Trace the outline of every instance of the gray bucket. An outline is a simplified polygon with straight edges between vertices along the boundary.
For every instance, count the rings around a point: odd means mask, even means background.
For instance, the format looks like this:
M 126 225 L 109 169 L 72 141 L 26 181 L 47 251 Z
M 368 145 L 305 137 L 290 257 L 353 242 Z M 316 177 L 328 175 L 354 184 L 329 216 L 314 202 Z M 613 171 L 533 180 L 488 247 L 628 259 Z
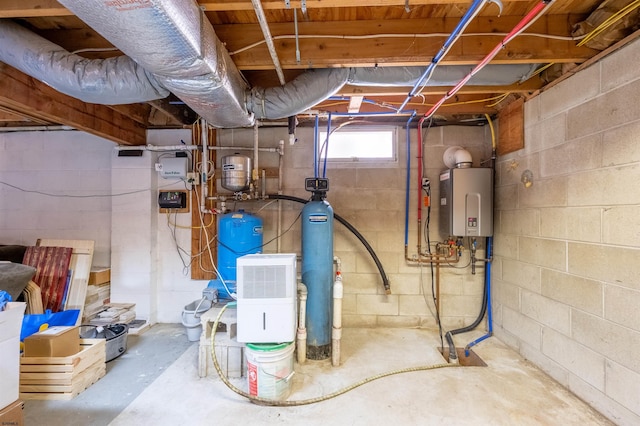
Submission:
M 202 299 L 196 300 L 185 306 L 182 315 L 182 324 L 186 327 L 187 336 L 189 341 L 199 341 L 202 330 L 200 319 L 200 316 L 211 308 L 213 302 L 204 298 Z

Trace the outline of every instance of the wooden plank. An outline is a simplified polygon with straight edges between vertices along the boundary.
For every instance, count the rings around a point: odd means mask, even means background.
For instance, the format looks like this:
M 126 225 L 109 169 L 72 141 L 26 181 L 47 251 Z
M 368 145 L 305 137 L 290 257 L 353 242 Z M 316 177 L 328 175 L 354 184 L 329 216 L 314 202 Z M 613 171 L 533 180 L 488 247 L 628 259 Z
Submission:
M 24 115 L 40 118 L 49 122 L 67 125 L 124 145 L 146 145 L 146 129 L 134 120 L 106 106 L 85 103 L 79 100 L 56 91 L 45 84 L 5 64 L 0 63 L 0 105 Z
M 68 240 L 46 239 L 38 239 L 36 246 L 71 247 L 73 250 L 69 267 L 73 272 L 64 308 L 67 310 L 76 309 L 80 310 L 80 314 L 75 325 L 81 324 L 85 302 L 88 283 L 92 265 L 95 241 L 91 240 Z
M 53 384 L 31 384 L 19 386 L 20 393 L 19 395 L 21 399 L 43 399 L 45 400 L 54 399 L 70 400 L 86 389 L 106 374 L 106 363 L 95 363 L 73 379 L 72 383 L 59 385 Z
M 80 341 L 81 351 L 76 354 L 65 357 L 20 357 L 21 372 L 24 365 L 71 365 L 76 366 L 80 364 L 84 359 L 92 356 L 96 353 L 101 354 L 105 354 L 106 359 L 106 339 L 81 339 Z
M 200 0 L 198 5 L 206 11 L 252 11 L 254 10 L 251 2 L 247 0 Z M 364 3 L 360 0 L 304 0 L 305 6 L 307 9 L 325 8 L 362 7 Z M 284 10 L 290 8 L 301 9 L 302 4 L 302 0 L 291 0 L 288 8 L 284 0 L 262 0 L 261 3 L 264 10 Z M 406 3 L 405 0 L 368 0 L 365 7 L 379 7 L 400 6 L 405 7 Z M 462 0 L 410 0 L 409 4 L 411 8 L 423 5 L 428 5 L 459 4 Z M 509 0 L 509 2 L 526 2 L 531 0 Z
M 58 16 L 70 16 L 74 14 L 54 0 L 3 0 L 2 9 L 0 9 L 0 18 L 16 18 Z M 253 11 L 253 4 L 248 0 L 199 0 L 200 8 L 206 11 Z M 305 0 L 306 8 L 356 7 L 361 7 L 363 4 L 361 0 Z M 410 7 L 425 5 L 456 4 L 461 0 L 410 0 Z M 379 6 L 405 6 L 405 0 L 370 0 L 366 2 L 366 7 Z M 283 0 L 261 0 L 262 6 L 265 10 L 283 10 L 288 8 Z M 301 0 L 293 0 L 289 3 L 291 8 L 301 9 Z M 512 2 L 525 2 L 531 0 L 508 0 Z
M 519 98 L 500 111 L 498 115 L 498 135 L 497 154 L 502 155 L 519 150 L 524 148 L 524 98 Z

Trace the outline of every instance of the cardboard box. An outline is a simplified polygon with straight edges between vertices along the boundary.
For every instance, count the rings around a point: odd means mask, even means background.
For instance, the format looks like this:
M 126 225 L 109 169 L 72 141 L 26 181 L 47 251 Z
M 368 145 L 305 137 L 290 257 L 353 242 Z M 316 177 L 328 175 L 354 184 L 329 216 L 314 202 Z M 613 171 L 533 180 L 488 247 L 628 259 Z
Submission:
M 96 267 L 91 269 L 89 277 L 88 285 L 97 285 L 106 283 L 110 282 L 110 268 L 105 268 L 101 267 L 101 268 Z
M 5 409 L 0 410 L 0 425 L 5 426 L 24 426 L 24 420 L 23 411 L 24 405 L 23 401 L 18 400 L 4 408 Z
M 5 310 L 0 312 L 0 407 L 4 407 L 12 403 L 18 399 L 19 383 L 20 353 L 20 335 L 24 312 L 27 304 L 23 302 L 10 302 Z
M 29 336 L 24 339 L 24 357 L 63 357 L 73 355 L 79 352 L 80 346 L 79 330 L 78 326 L 55 326 Z

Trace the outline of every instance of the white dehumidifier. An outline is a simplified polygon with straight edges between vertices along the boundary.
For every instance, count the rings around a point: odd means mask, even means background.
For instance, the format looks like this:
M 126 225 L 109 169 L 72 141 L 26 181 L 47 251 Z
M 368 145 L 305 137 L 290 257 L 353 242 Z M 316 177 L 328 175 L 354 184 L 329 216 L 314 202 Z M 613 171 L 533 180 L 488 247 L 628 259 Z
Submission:
M 251 254 L 237 258 L 237 341 L 247 343 L 276 343 L 291 342 L 295 340 L 297 312 L 296 300 L 297 290 L 296 254 Z

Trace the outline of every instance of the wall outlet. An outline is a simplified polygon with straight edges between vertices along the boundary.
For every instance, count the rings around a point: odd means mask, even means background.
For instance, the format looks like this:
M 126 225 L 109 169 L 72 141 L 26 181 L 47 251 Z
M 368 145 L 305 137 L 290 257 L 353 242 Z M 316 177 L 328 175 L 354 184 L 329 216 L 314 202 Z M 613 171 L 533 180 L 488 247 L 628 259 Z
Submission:
M 199 180 L 199 174 L 195 172 L 190 172 L 188 173 L 187 174 L 187 182 L 193 185 L 197 185 L 200 183 Z

